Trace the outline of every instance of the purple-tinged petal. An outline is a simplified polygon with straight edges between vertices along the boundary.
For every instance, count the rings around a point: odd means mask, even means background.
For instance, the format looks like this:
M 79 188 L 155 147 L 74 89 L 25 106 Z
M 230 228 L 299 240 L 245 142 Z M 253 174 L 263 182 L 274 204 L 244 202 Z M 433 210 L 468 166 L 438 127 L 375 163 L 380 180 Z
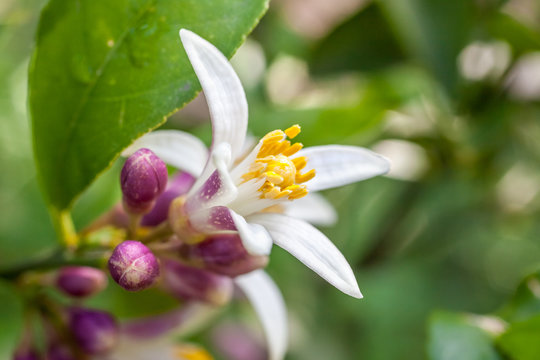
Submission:
M 154 226 L 158 225 L 167 219 L 171 202 L 176 198 L 188 192 L 196 179 L 188 173 L 181 173 L 173 178 L 165 192 L 158 197 L 152 210 L 142 218 L 141 225 L 146 226 Z
M 175 260 L 168 259 L 163 261 L 163 284 L 166 290 L 181 300 L 205 302 L 214 305 L 223 305 L 229 301 L 232 296 L 233 290 L 233 284 L 230 277 L 224 276 L 208 271 L 185 265 Z
M 211 307 L 198 303 L 185 303 L 182 307 L 163 314 L 137 319 L 130 320 L 122 324 L 121 332 L 128 337 L 138 340 L 147 340 L 157 338 L 171 332 L 178 334 L 183 332 L 194 326 L 199 322 L 203 322 L 208 315 L 213 312 Z
M 268 263 L 268 256 L 254 256 L 249 254 L 244 247 L 238 234 L 219 234 L 210 236 L 203 241 L 194 245 L 184 245 L 180 250 L 180 255 L 188 261 L 198 261 L 204 263 L 204 268 L 220 274 L 234 277 L 263 267 Z
M 265 348 L 259 339 L 255 335 L 251 329 L 239 324 L 229 323 L 227 324 L 218 325 L 212 332 L 212 341 L 217 350 L 228 359 L 241 360 L 267 360 L 268 356 Z
M 222 143 L 214 148 L 212 155 L 212 160 L 216 169 L 206 180 L 202 185 L 196 188 L 197 184 L 194 185 L 187 197 L 185 206 L 188 213 L 194 213 L 203 209 L 208 208 L 213 206 L 226 205 L 236 198 L 238 191 L 231 178 L 227 168 L 227 164 L 230 159 L 230 144 Z
M 224 206 L 217 206 L 205 209 L 190 215 L 189 220 L 191 226 L 197 231 L 206 234 L 236 231 L 236 227 L 230 209 Z

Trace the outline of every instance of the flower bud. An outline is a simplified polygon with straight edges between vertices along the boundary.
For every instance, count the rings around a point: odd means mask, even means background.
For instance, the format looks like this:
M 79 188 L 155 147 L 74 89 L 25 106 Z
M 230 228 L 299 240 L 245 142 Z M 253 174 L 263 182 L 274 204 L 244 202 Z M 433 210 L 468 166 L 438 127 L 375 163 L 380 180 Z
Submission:
M 76 356 L 73 353 L 73 352 L 69 346 L 65 344 L 56 343 L 49 346 L 46 359 L 49 360 L 76 360 Z
M 134 214 L 143 214 L 148 212 L 152 207 L 156 198 L 164 191 L 167 183 L 167 168 L 164 162 L 150 150 L 142 148 L 137 151 L 126 160 L 121 172 L 121 184 L 124 206 L 127 212 Z
M 187 193 L 195 181 L 194 177 L 188 173 L 180 173 L 174 177 L 166 191 L 161 194 L 157 199 L 154 206 L 151 211 L 142 218 L 141 225 L 146 226 L 154 226 L 158 225 L 167 219 L 171 202 L 176 198 Z
M 154 281 L 159 275 L 159 263 L 155 256 L 150 249 L 140 242 L 128 240 L 121 243 L 115 248 L 108 262 L 108 266 L 111 276 L 120 286 L 129 291 L 137 291 L 145 289 L 152 285 Z
M 164 285 L 171 294 L 181 300 L 195 300 L 209 303 L 215 305 L 223 305 L 227 303 L 232 296 L 233 290 L 233 283 L 230 277 L 220 275 L 207 271 L 185 265 L 173 260 L 167 260 L 163 263 Z
M 82 351 L 88 354 L 102 354 L 107 352 L 115 346 L 118 340 L 119 330 L 118 326 L 114 318 L 108 313 L 95 310 L 78 308 L 70 310 L 69 326 L 75 340 Z
M 240 238 L 237 234 L 220 234 L 211 236 L 199 243 L 192 245 L 184 245 L 180 250 L 180 255 L 189 260 L 203 261 L 204 268 L 223 275 L 234 277 L 266 266 L 268 262 L 268 256 L 254 256 L 249 254 L 245 249 Z
M 107 280 L 104 271 L 90 267 L 80 266 L 78 267 L 65 267 L 60 270 L 57 277 L 56 282 L 57 287 L 67 295 L 75 297 L 84 297 L 96 294 L 105 288 Z

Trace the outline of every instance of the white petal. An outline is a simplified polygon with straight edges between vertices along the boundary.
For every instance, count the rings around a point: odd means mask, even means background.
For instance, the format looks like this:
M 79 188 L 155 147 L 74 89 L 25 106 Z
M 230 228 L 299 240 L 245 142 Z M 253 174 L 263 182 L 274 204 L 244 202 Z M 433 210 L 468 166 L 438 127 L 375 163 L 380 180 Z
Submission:
M 177 168 L 185 171 L 195 176 L 200 175 L 208 158 L 208 151 L 203 142 L 196 137 L 188 133 L 176 130 L 159 130 L 146 134 L 138 139 L 122 152 L 122 156 L 127 157 L 142 148 L 147 148 L 151 150 L 166 163 Z
M 317 171 L 315 177 L 306 184 L 310 190 L 317 191 L 344 185 L 387 173 L 390 167 L 390 163 L 386 158 L 367 149 L 353 146 L 335 145 L 330 145 L 326 146 L 318 146 L 306 148 L 298 152 L 298 156 L 306 156 L 308 161 L 306 171 L 314 168 Z
M 272 237 L 274 243 L 283 248 L 330 283 L 343 292 L 351 296 L 358 298 L 363 298 L 358 286 L 354 274 L 347 261 L 341 253 L 327 237 L 311 225 L 303 221 L 285 215 L 268 213 L 262 213 L 248 217 L 248 222 L 257 223 L 265 227 Z
M 334 225 L 337 221 L 337 213 L 333 206 L 326 199 L 326 198 L 316 193 L 310 193 L 306 196 L 290 202 L 282 203 L 285 208 L 284 214 L 301 219 L 315 225 L 326 226 Z
M 245 219 L 231 210 L 230 213 L 242 241 L 244 247 L 251 255 L 269 255 L 273 244 L 271 237 L 263 226 L 256 224 L 248 224 Z
M 204 92 L 211 113 L 213 132 L 213 145 L 225 142 L 231 144 L 232 158 L 235 159 L 240 154 L 243 148 L 247 128 L 248 110 L 247 102 L 241 82 L 225 56 L 214 46 L 196 34 L 186 29 L 180 29 L 180 35 L 183 45 Z
M 270 360 L 280 360 L 284 358 L 286 352 L 288 335 L 287 318 L 287 313 L 285 303 L 280 291 L 271 278 L 263 270 L 257 270 L 250 273 L 236 277 L 235 280 L 238 285 L 243 291 L 251 303 L 260 319 L 267 339 Z

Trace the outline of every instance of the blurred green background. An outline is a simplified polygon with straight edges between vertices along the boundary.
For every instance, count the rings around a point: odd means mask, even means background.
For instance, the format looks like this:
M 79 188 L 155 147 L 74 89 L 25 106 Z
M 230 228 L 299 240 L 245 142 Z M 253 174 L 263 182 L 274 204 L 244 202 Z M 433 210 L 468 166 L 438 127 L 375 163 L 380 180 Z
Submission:
M 393 161 L 393 170 L 386 176 L 324 193 L 339 211 L 339 223 L 324 230 L 351 263 L 365 298 L 357 301 L 334 289 L 281 249 L 275 248 L 268 270 L 282 290 L 289 308 L 292 335 L 288 359 L 504 359 L 540 359 L 540 278 L 535 274 L 540 261 L 540 4 L 537 0 L 333 0 L 276 0 L 251 36 L 232 60 L 245 86 L 250 106 L 250 129 L 255 136 L 297 123 L 304 128 L 299 138 L 305 145 L 336 143 L 366 146 L 387 156 Z M 0 268 L 8 268 L 31 258 L 47 255 L 57 242 L 35 179 L 26 101 L 27 68 L 42 0 L 1 0 L 0 5 L 0 183 Z M 119 200 L 117 163 L 77 203 L 74 214 L 77 226 L 82 226 Z M 0 286 L 0 345 L 9 350 L 19 327 L 20 304 L 7 285 Z M 210 128 L 205 102 L 200 98 L 172 117 L 165 126 L 190 130 L 209 142 Z M 253 313 L 247 304 L 234 304 L 222 314 L 222 321 L 244 321 L 259 331 Z M 194 339 L 212 347 L 211 327 Z M 124 307 L 127 301 L 105 300 L 100 305 Z

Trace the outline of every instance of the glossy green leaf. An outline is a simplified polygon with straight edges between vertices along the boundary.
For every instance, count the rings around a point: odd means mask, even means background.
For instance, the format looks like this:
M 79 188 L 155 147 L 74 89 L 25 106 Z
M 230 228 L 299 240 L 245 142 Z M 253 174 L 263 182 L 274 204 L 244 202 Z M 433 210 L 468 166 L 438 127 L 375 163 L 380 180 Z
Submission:
M 468 360 L 496 360 L 501 359 L 500 355 L 496 352 L 493 342 L 492 336 L 484 330 L 475 325 L 473 318 L 465 314 L 457 314 L 444 312 L 434 313 L 430 320 L 428 350 L 429 358 L 433 360 L 449 360 L 453 359 Z
M 36 49 L 30 71 L 30 108 L 32 116 L 35 155 L 40 179 L 48 201 L 57 211 L 69 208 L 75 198 L 105 169 L 113 162 L 121 150 L 142 134 L 164 122 L 167 116 L 181 107 L 201 89 L 177 35 L 180 28 L 186 28 L 196 32 L 213 43 L 229 57 L 255 25 L 268 6 L 267 0 L 119 0 L 115 1 L 95 0 L 64 1 L 52 0 L 43 11 L 38 31 Z
M 498 339 L 498 344 L 502 350 L 514 360 L 536 360 L 540 358 L 540 315 L 536 316 L 524 321 L 512 324 L 508 330 Z

